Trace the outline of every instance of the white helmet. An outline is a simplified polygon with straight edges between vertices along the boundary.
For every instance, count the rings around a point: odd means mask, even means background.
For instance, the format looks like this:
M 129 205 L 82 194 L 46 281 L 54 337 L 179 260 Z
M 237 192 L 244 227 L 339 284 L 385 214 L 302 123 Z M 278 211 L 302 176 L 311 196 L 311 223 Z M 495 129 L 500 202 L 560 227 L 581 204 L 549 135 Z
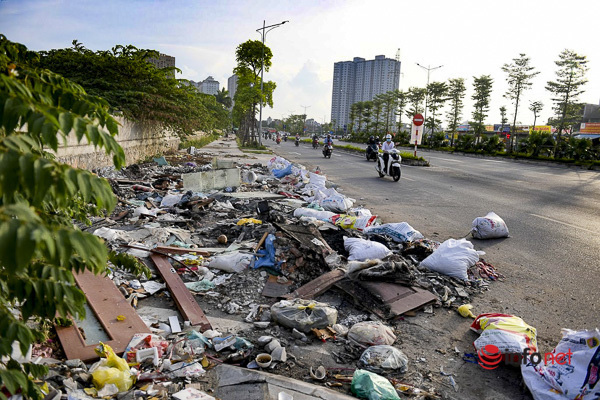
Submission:
M 387 134 L 385 137 L 386 140 L 391 140 L 392 138 L 391 134 Z

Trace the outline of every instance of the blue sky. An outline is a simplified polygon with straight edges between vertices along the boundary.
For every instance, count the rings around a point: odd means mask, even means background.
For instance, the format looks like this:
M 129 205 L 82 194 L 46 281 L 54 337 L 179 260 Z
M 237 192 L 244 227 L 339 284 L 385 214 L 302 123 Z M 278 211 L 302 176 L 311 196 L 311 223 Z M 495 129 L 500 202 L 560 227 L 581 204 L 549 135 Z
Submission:
M 495 79 L 488 123 L 499 123 L 499 107 L 506 104 L 511 121 L 514 107 L 502 96 L 506 90 L 506 77 L 500 68 L 521 53 L 527 54 L 540 73 L 533 82 L 533 88 L 526 93 L 517 120 L 529 125 L 534 118 L 528 108 L 530 101 L 541 100 L 545 105 L 541 118 L 542 122 L 552 115 L 550 95 L 544 88 L 547 81 L 554 79 L 555 62 L 561 50 L 569 48 L 589 58 L 588 83 L 580 101 L 598 104 L 600 97 L 600 38 L 597 27 L 597 1 L 589 0 L 555 1 L 551 0 L 457 1 L 431 0 L 424 2 L 401 0 L 340 1 L 298 0 L 264 1 L 106 0 L 0 0 L 0 33 L 35 50 L 69 47 L 75 38 L 92 50 L 108 49 L 117 44 L 132 44 L 138 47 L 155 49 L 176 57 L 176 64 L 183 72 L 178 77 L 200 81 L 211 75 L 225 87 L 235 65 L 235 47 L 248 39 L 261 39 L 256 31 L 265 19 L 268 25 L 287 20 L 291 22 L 268 33 L 266 43 L 274 52 L 273 67 L 264 77 L 277 83 L 273 109 L 266 108 L 263 115 L 278 118 L 307 109 L 308 118 L 329 121 L 330 116 L 333 63 L 359 57 L 370 59 L 381 54 L 394 58 L 399 47 L 402 64 L 401 89 L 426 85 L 427 73 L 415 64 L 444 67 L 431 72 L 431 82 L 463 77 L 467 80 L 467 96 L 471 97 L 473 76 L 490 75 Z M 467 101 L 463 115 L 464 120 L 471 118 L 471 101 Z

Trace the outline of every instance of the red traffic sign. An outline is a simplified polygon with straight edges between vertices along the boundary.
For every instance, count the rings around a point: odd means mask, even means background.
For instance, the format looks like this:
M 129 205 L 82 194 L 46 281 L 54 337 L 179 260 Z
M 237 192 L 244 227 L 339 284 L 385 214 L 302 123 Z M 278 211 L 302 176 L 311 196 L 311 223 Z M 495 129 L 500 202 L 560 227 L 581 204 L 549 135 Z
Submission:
M 424 121 L 424 119 L 423 115 L 419 114 L 415 114 L 413 118 L 413 122 L 416 126 L 420 126 L 423 125 Z

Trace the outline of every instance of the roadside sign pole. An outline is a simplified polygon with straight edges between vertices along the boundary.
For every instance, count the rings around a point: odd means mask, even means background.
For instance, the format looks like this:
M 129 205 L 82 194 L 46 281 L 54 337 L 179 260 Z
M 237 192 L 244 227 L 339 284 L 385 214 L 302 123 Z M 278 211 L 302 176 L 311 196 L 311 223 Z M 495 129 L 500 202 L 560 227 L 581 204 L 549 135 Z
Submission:
M 417 156 L 417 140 L 415 140 L 414 155 L 416 158 Z M 417 136 L 418 138 L 418 128 L 416 131 Z
M 414 115 L 413 120 L 414 140 L 415 140 L 414 155 L 416 158 L 417 156 L 417 150 L 418 142 L 420 142 L 419 131 L 419 127 L 424 124 L 424 119 L 422 115 L 418 113 Z

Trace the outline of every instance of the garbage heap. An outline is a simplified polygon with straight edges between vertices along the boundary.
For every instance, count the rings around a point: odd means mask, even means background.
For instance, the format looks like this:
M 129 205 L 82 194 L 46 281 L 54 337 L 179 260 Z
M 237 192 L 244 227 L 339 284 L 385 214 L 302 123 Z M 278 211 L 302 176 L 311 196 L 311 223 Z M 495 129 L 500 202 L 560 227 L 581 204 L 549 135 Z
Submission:
M 437 307 L 457 308 L 488 288 L 489 283 L 502 277 L 466 239 L 438 242 L 426 238 L 406 221 L 381 224 L 378 218 L 317 172 L 275 156 L 267 165 L 234 165 L 232 161 L 180 155 L 128 167 L 119 171 L 106 169 L 95 172 L 108 178 L 119 203 L 112 216 L 92 220 L 92 226 L 85 229 L 104 239 L 109 248 L 136 256 L 152 270 L 151 277 L 136 277 L 111 265 L 109 277 L 80 276 L 76 278 L 99 322 L 75 321 L 75 327 L 56 327 L 62 349 L 32 355 L 51 367 L 44 389 L 56 398 L 63 392 L 71 399 L 106 397 L 201 399 L 249 397 L 244 379 L 224 379 L 236 367 L 253 374 L 252 382 L 273 385 L 272 374 L 301 380 L 305 386 L 278 383 L 278 390 L 293 397 L 293 390 L 319 398 L 344 398 L 348 394 L 371 398 L 441 398 L 434 384 L 411 375 L 409 361 L 398 345 L 393 321 L 421 310 L 430 313 Z M 104 340 L 93 339 L 98 325 L 109 331 Z M 323 348 L 326 360 L 313 356 Z M 388 393 L 373 397 L 372 393 Z

